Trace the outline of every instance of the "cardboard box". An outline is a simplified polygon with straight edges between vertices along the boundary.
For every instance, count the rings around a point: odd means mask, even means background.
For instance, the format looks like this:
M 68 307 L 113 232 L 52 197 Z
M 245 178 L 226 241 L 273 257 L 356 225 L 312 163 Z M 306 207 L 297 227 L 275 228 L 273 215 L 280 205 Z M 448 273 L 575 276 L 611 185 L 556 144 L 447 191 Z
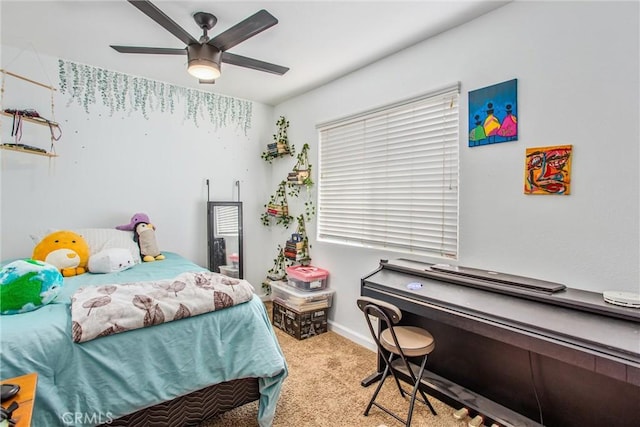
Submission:
M 272 317 L 273 325 L 299 340 L 303 340 L 312 336 L 318 335 L 327 331 L 327 312 L 328 308 L 299 312 L 291 309 L 273 300 L 273 310 Z

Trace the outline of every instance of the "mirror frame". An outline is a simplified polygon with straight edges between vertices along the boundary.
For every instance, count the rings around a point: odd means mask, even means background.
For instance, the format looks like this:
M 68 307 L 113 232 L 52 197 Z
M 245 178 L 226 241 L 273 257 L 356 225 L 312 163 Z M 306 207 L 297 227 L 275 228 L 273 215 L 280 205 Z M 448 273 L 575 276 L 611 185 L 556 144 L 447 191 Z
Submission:
M 238 270 L 238 278 L 243 279 L 244 277 L 243 240 L 243 221 L 242 202 L 222 201 L 209 201 L 207 204 L 207 236 L 208 240 L 207 244 L 208 250 L 208 269 L 215 272 L 219 266 L 216 265 L 213 248 L 215 235 L 215 218 L 214 209 L 218 206 L 235 206 L 238 210 L 238 253 L 239 257 Z

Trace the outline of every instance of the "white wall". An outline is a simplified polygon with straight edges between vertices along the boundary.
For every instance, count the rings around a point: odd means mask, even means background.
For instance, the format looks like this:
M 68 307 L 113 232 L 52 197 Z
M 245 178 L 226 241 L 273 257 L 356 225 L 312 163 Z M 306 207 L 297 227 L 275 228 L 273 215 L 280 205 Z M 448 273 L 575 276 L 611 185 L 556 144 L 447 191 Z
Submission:
M 599 291 L 608 289 L 639 290 L 640 278 L 638 139 L 639 130 L 639 11 L 637 2 L 515 2 L 309 93 L 272 108 L 254 103 L 253 127 L 247 136 L 234 129 L 213 129 L 183 121 L 181 115 L 153 113 L 148 121 L 136 113 L 111 117 L 106 110 L 95 105 L 88 116 L 78 105 L 66 106 L 66 96 L 56 95 L 56 115 L 65 133 L 56 148 L 61 157 L 53 160 L 0 150 L 1 226 L 0 259 L 28 256 L 33 248 L 27 234 L 43 227 L 111 227 L 126 222 L 133 212 L 146 211 L 158 226 L 158 240 L 163 250 L 178 252 L 206 266 L 205 179 L 212 179 L 214 199 L 230 199 L 234 180 L 241 180 L 244 209 L 247 278 L 258 287 L 275 254 L 275 249 L 295 229 L 265 228 L 258 221 L 265 202 L 296 161 L 292 158 L 277 159 L 271 166 L 259 158 L 275 129 L 275 119 L 282 114 L 290 120 L 289 139 L 298 148 L 309 142 L 317 182 L 317 123 L 424 93 L 456 81 L 461 81 L 460 166 L 460 264 L 487 268 L 566 283 L 570 287 Z M 355 305 L 361 278 L 376 268 L 380 258 L 395 258 L 403 255 L 315 242 L 315 220 L 307 225 L 311 240 L 313 263 L 330 270 L 330 287 L 337 290 L 331 315 L 333 330 L 365 343 L 369 334 Z M 475 148 L 467 148 L 467 91 L 517 77 L 520 141 Z M 574 144 L 571 196 L 525 196 L 522 191 L 525 147 Z M 57 82 L 56 59 L 34 55 L 2 49 L 2 66 L 38 80 Z M 41 91 L 19 93 L 28 106 L 40 101 Z M 302 212 L 302 200 L 289 200 L 292 212 Z M 8 136 L 10 122 L 2 118 L 1 138 Z M 11 95 L 7 86 L 4 109 Z
M 272 172 L 259 157 L 273 133 L 273 107 L 253 102 L 252 126 L 247 135 L 235 126 L 217 130 L 204 118 L 198 128 L 190 119 L 183 120 L 183 110 L 179 104 L 174 113 L 151 112 L 147 121 L 139 112 L 110 114 L 100 101 L 91 107 L 89 115 L 77 104 L 68 105 L 68 95 L 55 94 L 55 119 L 62 124 L 63 136 L 55 146 L 59 157 L 52 160 L 43 157 L 0 150 L 1 174 L 1 232 L 0 259 L 31 256 L 33 245 L 28 234 L 47 228 L 112 227 L 127 223 L 134 212 L 146 212 L 157 227 L 156 237 L 161 250 L 179 253 L 203 266 L 207 265 L 206 208 L 207 195 L 206 178 L 211 179 L 211 200 L 231 200 L 236 196 L 234 182 L 239 179 L 244 210 L 245 244 L 245 276 L 259 289 L 272 255 L 262 250 L 270 236 L 259 220 L 263 201 L 255 199 L 254 194 L 267 194 L 269 190 L 264 178 Z M 2 48 L 2 67 L 38 81 L 59 85 L 57 59 L 7 47 Z M 3 108 L 34 108 L 46 117 L 50 117 L 50 92 L 7 76 Z M 24 124 L 22 143 L 49 148 L 48 128 Z M 2 117 L 2 142 L 10 141 L 11 118 Z
M 639 4 L 635 2 L 518 2 L 505 6 L 459 28 L 454 29 L 276 107 L 276 115 L 285 115 L 291 122 L 290 138 L 294 143 L 309 141 L 313 146 L 314 165 L 318 165 L 316 124 L 424 93 L 456 81 L 461 81 L 459 264 L 490 269 L 560 282 L 575 288 L 597 291 L 612 289 L 640 292 L 639 195 L 638 150 L 639 120 Z M 331 316 L 333 329 L 356 340 L 367 340 L 369 335 L 355 301 L 360 292 L 360 278 L 377 268 L 379 259 L 401 257 L 397 254 L 317 242 L 313 237 L 312 262 L 330 271 L 330 287 L 337 291 Z M 467 91 L 518 78 L 519 141 L 474 148 L 467 147 Z M 523 191 L 524 148 L 572 143 L 574 148 L 571 196 L 524 196 Z M 274 182 L 287 170 L 274 170 Z M 439 263 L 443 260 L 412 257 L 423 261 Z M 315 222 L 308 226 L 315 234 Z

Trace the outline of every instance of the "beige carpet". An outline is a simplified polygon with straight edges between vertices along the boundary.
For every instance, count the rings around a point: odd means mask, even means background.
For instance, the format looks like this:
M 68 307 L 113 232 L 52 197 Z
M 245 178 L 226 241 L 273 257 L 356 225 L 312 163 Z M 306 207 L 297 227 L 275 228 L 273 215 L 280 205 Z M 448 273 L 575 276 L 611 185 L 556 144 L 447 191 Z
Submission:
M 351 427 L 377 427 L 381 425 L 392 427 L 402 424 L 374 406 L 367 417 L 362 414 L 374 390 L 373 386 L 366 388 L 360 386 L 360 381 L 375 370 L 376 358 L 374 353 L 330 331 L 326 333 L 300 341 L 275 328 L 275 330 L 289 367 L 289 375 L 284 382 L 274 421 L 274 427 L 320 426 Z M 412 427 L 430 427 L 467 426 L 468 420 L 460 421 L 453 418 L 453 409 L 434 398 L 429 398 L 439 415 L 433 416 L 425 404 L 417 403 L 414 412 Z M 202 427 L 234 427 L 257 426 L 257 401 L 228 412 L 202 425 Z M 408 398 L 402 399 L 392 378 L 388 378 L 377 400 L 404 418 L 408 407 Z

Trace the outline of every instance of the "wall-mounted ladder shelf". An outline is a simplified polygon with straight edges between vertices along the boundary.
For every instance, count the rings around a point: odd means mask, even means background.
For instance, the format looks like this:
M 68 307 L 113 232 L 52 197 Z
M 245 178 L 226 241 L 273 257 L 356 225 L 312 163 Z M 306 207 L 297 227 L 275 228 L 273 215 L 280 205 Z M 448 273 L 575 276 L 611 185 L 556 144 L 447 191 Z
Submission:
M 54 153 L 48 152 L 42 152 L 35 150 L 18 146 L 14 146 L 6 145 L 2 144 L 1 146 L 0 144 L 0 149 L 18 152 L 22 152 L 22 153 L 38 155 L 52 158 L 54 157 L 58 157 L 58 155 Z
M 23 115 L 21 116 L 23 121 L 42 125 L 47 126 L 59 127 L 59 124 L 57 122 L 53 121 L 40 117 L 32 117 Z M 14 117 L 14 114 L 3 111 L 1 111 L 0 114 L 10 117 Z
M 34 117 L 21 114 L 16 114 L 5 111 L 0 111 L 1 116 L 9 117 L 15 120 L 18 115 L 21 121 L 49 127 L 51 134 L 51 148 L 49 152 L 37 148 L 17 143 L 10 143 L 0 144 L 0 149 L 38 155 L 48 157 L 59 157 L 54 151 L 54 143 L 59 137 L 54 137 L 54 128 L 60 131 L 60 127 L 58 122 L 41 117 Z M 22 80 L 34 85 L 47 89 L 51 92 L 51 113 L 53 117 L 54 107 L 53 95 L 57 88 L 28 78 L 18 74 L 2 69 L 0 71 L 3 75 L 2 82 L 1 95 L 4 96 L 5 75 L 7 75 Z

